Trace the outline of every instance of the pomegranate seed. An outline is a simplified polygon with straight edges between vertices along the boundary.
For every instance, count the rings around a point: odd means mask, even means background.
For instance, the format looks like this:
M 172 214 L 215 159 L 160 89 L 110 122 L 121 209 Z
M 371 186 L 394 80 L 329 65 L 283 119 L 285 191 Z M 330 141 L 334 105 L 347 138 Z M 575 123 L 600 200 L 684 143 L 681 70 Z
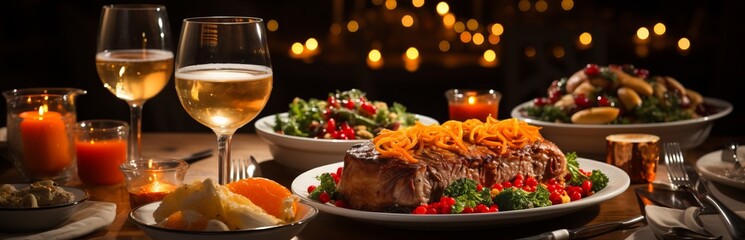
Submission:
M 585 95 L 580 93 L 581 94 L 577 94 L 574 98 L 575 104 L 576 105 L 581 108 L 586 108 L 590 106 L 590 101 Z
M 550 185 L 554 185 L 557 184 L 557 180 L 554 178 L 552 178 L 548 180 L 548 184 Z
M 589 77 L 594 76 L 600 73 L 599 66 L 596 64 L 588 64 L 584 70 L 584 73 Z
M 477 184 L 476 189 L 478 192 L 484 191 L 483 190 L 483 186 L 481 184 Z
M 344 167 L 340 167 L 338 168 L 337 169 L 336 173 L 338 176 L 342 176 L 343 168 Z
M 492 204 L 489 208 L 489 212 L 498 212 L 499 210 L 497 205 L 496 204 Z
M 506 181 L 502 183 L 502 187 L 504 188 L 508 188 L 512 187 L 512 183 L 511 183 L 507 181 Z
M 427 214 L 436 214 L 438 213 L 436 208 L 433 208 L 431 207 L 427 209 Z
M 521 180 L 524 180 L 524 176 L 522 174 L 518 173 L 518 174 L 514 176 L 514 180 L 519 180 L 517 179 Z
M 609 106 L 611 105 L 610 102 L 607 97 L 600 95 L 602 96 L 597 96 L 597 98 L 596 98 L 598 106 Z

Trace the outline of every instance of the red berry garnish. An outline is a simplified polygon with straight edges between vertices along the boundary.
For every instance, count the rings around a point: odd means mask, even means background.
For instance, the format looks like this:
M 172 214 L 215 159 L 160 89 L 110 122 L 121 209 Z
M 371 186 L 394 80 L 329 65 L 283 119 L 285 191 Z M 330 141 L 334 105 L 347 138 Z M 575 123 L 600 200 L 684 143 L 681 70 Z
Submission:
M 600 73 L 599 66 L 596 64 L 588 64 L 584 70 L 584 73 L 589 77 L 595 76 L 599 74 Z
M 575 104 L 576 105 L 580 108 L 586 108 L 590 106 L 590 101 L 585 95 L 580 93 L 581 94 L 577 94 L 574 98 Z
M 607 97 L 600 95 L 596 98 L 597 101 L 597 105 L 600 106 L 609 106 L 611 105 L 610 102 Z
M 308 193 L 314 192 L 312 191 L 314 190 L 318 187 L 314 185 L 310 185 L 310 187 L 309 185 L 307 189 Z

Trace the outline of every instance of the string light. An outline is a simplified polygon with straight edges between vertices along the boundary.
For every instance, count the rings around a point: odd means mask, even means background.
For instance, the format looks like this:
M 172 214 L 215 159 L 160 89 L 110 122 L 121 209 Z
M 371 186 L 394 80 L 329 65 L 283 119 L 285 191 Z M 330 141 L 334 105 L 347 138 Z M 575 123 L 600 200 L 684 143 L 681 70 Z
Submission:
M 571 10 L 574 6 L 574 4 L 573 0 L 562 0 L 561 2 L 561 6 L 563 10 L 567 11 Z
M 645 40 L 649 37 L 649 30 L 645 27 L 641 27 L 637 30 L 637 34 L 636 34 L 638 39 Z
M 473 19 L 469 19 L 466 24 L 467 28 L 472 31 L 474 31 L 478 29 L 479 24 L 477 20 Z
M 272 32 L 277 31 L 279 26 L 278 22 L 276 20 L 272 19 L 267 22 L 267 29 Z
M 546 11 L 547 11 L 548 7 L 548 3 L 544 0 L 538 0 L 535 5 L 536 11 L 542 13 Z
M 353 21 L 349 21 L 347 25 L 347 28 L 349 32 L 355 32 L 359 30 L 359 23 L 358 25 L 357 21 L 351 20 Z
M 685 51 L 689 49 L 691 45 L 691 43 L 689 39 L 684 37 L 680 39 L 679 39 L 677 44 L 679 49 Z
M 526 12 L 530 10 L 531 4 L 529 0 L 520 0 L 518 3 L 518 9 L 523 12 Z
M 385 3 L 385 7 L 390 10 L 392 10 L 396 9 L 397 5 L 397 1 L 395 0 L 386 0 Z
M 484 36 L 480 33 L 475 33 L 472 38 L 473 43 L 476 45 L 480 45 L 484 43 Z
M 442 16 L 449 12 L 449 5 L 445 2 L 439 2 L 436 6 L 436 10 L 439 15 Z
M 666 28 L 665 24 L 664 24 L 660 22 L 654 25 L 653 30 L 657 35 L 662 35 L 666 32 Z
M 305 48 L 312 51 L 317 49 L 318 45 L 318 41 L 314 38 L 310 38 L 308 39 L 307 39 L 305 44 Z
M 443 16 L 443 23 L 446 28 L 448 28 L 452 27 L 455 23 L 455 17 L 452 13 L 448 13 Z
M 450 50 L 450 43 L 447 41 L 443 40 L 438 44 L 438 48 L 443 52 L 446 52 Z
M 408 27 L 407 28 L 412 26 L 414 22 L 414 20 L 412 16 L 407 14 L 402 17 L 401 22 L 404 27 Z
M 465 31 L 460 34 L 460 39 L 463 43 L 467 43 L 471 41 L 472 37 L 471 33 L 466 31 Z
M 419 8 L 423 6 L 425 2 L 424 0 L 412 0 L 412 5 L 417 8 Z
M 503 25 L 499 23 L 496 23 L 492 25 L 490 29 L 492 34 L 498 36 L 503 34 L 504 33 L 504 29 Z

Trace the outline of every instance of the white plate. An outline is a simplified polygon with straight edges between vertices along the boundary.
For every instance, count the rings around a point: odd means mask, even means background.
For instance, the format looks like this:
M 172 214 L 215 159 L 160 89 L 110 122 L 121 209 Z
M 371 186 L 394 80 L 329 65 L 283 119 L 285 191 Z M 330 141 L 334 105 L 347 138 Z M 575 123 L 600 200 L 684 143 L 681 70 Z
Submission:
M 466 214 L 448 215 L 450 214 L 424 215 L 404 214 L 363 211 L 337 207 L 327 204 L 322 204 L 309 198 L 307 190 L 308 186 L 320 184 L 315 177 L 328 172 L 335 172 L 337 168 L 343 166 L 343 162 L 326 165 L 308 171 L 298 176 L 293 182 L 291 186 L 293 192 L 301 197 L 303 201 L 307 202 L 324 212 L 363 221 L 385 225 L 398 228 L 415 229 L 462 229 L 502 225 L 534 221 L 558 216 L 576 211 L 586 207 L 593 206 L 610 199 L 622 193 L 629 187 L 630 181 L 628 175 L 619 168 L 594 160 L 579 158 L 580 168 L 587 170 L 599 170 L 605 173 L 609 179 L 607 187 L 593 195 L 580 200 L 563 204 L 537 208 L 490 213 Z
M 269 145 L 269 149 L 274 159 L 279 163 L 283 165 L 299 172 L 306 171 L 316 167 L 341 161 L 343 160 L 347 150 L 356 144 L 370 141 L 368 140 L 350 140 L 328 139 L 320 139 L 305 137 L 294 136 L 277 133 L 272 129 L 275 123 L 276 114 L 261 118 L 255 122 L 256 133 Z M 437 124 L 438 120 L 422 115 L 415 115 L 420 122 L 426 125 Z M 287 113 L 279 113 L 279 117 L 283 119 L 287 119 Z
M 318 210 L 312 206 L 302 203 L 298 204 L 297 220 L 293 222 L 281 225 L 262 227 L 252 229 L 228 231 L 190 231 L 170 229 L 157 226 L 152 213 L 159 207 L 161 202 L 158 201 L 135 208 L 129 215 L 129 220 L 133 222 L 144 232 L 151 238 L 157 240 L 169 240 L 173 239 L 188 240 L 195 239 L 230 240 L 236 240 L 269 239 L 278 240 L 291 239 L 303 230 L 306 225 L 317 216 Z
M 721 149 L 707 154 L 698 159 L 696 163 L 696 167 L 698 170 L 705 178 L 715 182 L 731 186 L 737 188 L 745 190 L 745 181 L 740 181 L 724 176 L 724 170 L 732 169 L 733 163 L 721 161 Z M 738 148 L 738 156 L 740 160 L 745 159 L 745 148 Z

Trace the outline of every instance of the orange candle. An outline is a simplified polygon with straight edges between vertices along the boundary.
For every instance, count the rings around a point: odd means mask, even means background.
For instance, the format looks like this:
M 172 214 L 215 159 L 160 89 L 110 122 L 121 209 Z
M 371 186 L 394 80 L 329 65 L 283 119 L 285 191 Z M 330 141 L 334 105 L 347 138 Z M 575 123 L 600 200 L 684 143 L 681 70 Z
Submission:
M 486 121 L 486 119 L 490 114 L 493 118 L 497 118 L 498 106 L 498 102 L 489 101 L 487 102 L 482 102 L 476 101 L 476 97 L 470 96 L 467 102 L 459 103 L 451 103 L 449 106 L 449 115 L 451 120 L 463 121 L 474 118 L 478 119 L 482 121 Z
M 176 186 L 171 184 L 158 182 L 157 181 L 150 184 L 143 186 L 139 191 L 135 192 L 129 192 L 130 205 L 132 208 L 143 205 L 149 203 L 162 200 L 164 197 L 177 188 Z
M 70 145 L 66 125 L 60 113 L 46 110 L 44 105 L 38 112 L 34 111 L 23 112 L 19 116 L 23 119 L 20 124 L 21 134 L 21 140 L 23 148 L 24 166 L 31 173 L 42 175 L 55 175 L 63 171 L 72 164 L 72 157 L 70 153 Z
M 127 140 L 115 139 L 114 140 L 94 141 L 76 141 L 76 148 L 78 175 L 80 180 L 88 184 L 97 185 L 109 185 L 121 183 L 124 179 L 123 173 L 119 170 L 119 166 L 126 160 L 127 148 Z

